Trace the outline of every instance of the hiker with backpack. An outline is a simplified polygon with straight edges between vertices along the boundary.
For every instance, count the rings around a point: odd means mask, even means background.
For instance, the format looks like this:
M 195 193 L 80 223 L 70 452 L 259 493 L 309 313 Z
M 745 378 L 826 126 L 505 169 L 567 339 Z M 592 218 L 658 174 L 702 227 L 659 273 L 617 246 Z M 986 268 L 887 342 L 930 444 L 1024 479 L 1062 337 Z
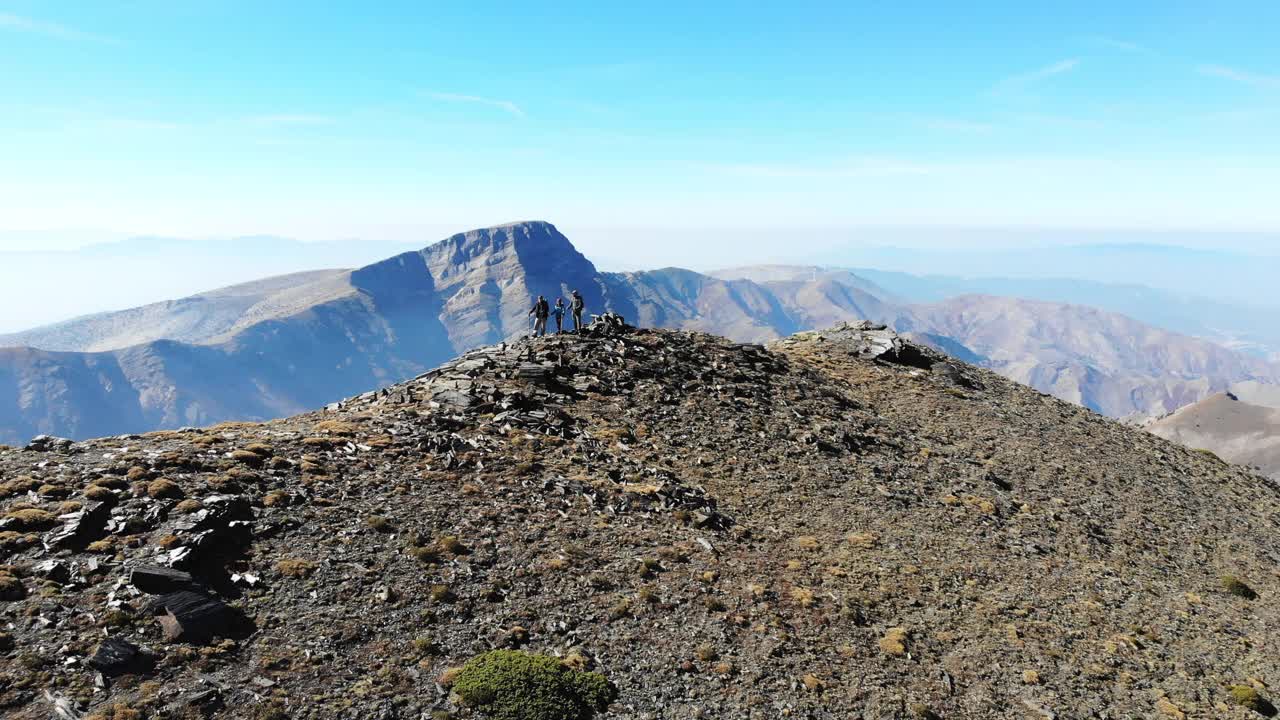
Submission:
M 555 319 L 557 328 L 556 334 L 559 335 L 563 333 L 563 321 L 566 310 L 566 305 L 565 307 L 563 297 L 558 297 L 555 305 L 551 308 L 551 312 Z
M 540 337 L 546 334 L 547 321 L 551 311 L 548 303 L 544 296 L 540 294 L 528 314 L 534 317 L 534 337 Z
M 585 304 L 583 299 L 578 290 L 574 289 L 571 294 L 570 310 L 571 310 L 574 327 L 574 333 L 577 334 L 581 332 L 582 326 L 582 315 Z

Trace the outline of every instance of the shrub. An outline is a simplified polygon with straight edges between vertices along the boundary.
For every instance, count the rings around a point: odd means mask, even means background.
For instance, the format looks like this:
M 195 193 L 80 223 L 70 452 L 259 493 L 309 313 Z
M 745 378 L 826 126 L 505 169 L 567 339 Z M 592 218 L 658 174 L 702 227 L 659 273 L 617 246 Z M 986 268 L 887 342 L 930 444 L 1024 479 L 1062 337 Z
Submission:
M 1274 717 L 1277 713 L 1277 709 L 1254 688 L 1246 685 L 1233 685 L 1228 690 L 1234 703 L 1268 717 Z
M 35 534 L 6 530 L 0 532 L 0 550 L 5 552 L 0 554 L 3 558 L 5 553 L 21 550 L 35 544 L 38 538 Z
M 1207 458 L 1220 464 L 1227 464 L 1223 459 L 1212 450 L 1201 448 L 1196 448 L 1195 452 Z
M 5 516 L 10 520 L 10 527 L 16 530 L 44 530 L 53 526 L 57 521 L 54 515 L 46 511 L 34 508 L 13 510 Z
M 1221 578 L 1222 587 L 1228 592 L 1234 595 L 1250 600 L 1255 600 L 1258 596 L 1256 592 L 1241 580 L 1234 576 L 1228 575 Z
M 175 499 L 182 498 L 184 494 L 180 486 L 176 483 L 170 480 L 164 478 L 160 478 L 151 482 L 147 485 L 146 492 L 149 497 L 156 499 Z
M 290 502 L 291 498 L 289 493 L 280 490 L 276 490 L 266 494 L 262 499 L 263 505 L 268 507 L 281 506 L 287 506 Z
M 820 549 L 821 545 L 820 541 L 814 536 L 801 536 L 794 539 L 795 545 L 802 550 L 813 551 Z
M 817 601 L 814 593 L 811 589 L 797 587 L 790 590 L 790 596 L 793 602 L 804 608 L 809 608 L 814 606 Z
M 35 489 L 41 486 L 41 482 L 28 476 L 20 476 L 6 483 L 0 484 L 0 498 L 3 498 L 21 494 Z
M 309 576 L 316 570 L 317 564 L 308 560 L 293 558 L 286 558 L 278 561 L 275 567 L 281 574 L 287 577 L 302 578 Z
M 129 481 L 120 477 L 105 476 L 97 479 L 93 484 L 105 488 L 113 490 L 123 490 L 129 488 Z
M 233 460 L 255 468 L 261 467 L 265 462 L 265 457 L 254 452 L 242 449 L 233 451 L 229 456 Z
M 422 546 L 410 544 L 406 548 L 406 552 L 420 562 L 427 564 L 436 564 L 441 560 L 440 555 L 436 548 L 431 546 Z
M 273 448 L 269 445 L 262 443 L 251 443 L 243 448 L 244 450 L 261 456 L 268 457 L 274 454 Z
M 892 656 L 898 657 L 906 655 L 907 651 L 906 645 L 909 636 L 907 631 L 903 628 L 899 627 L 895 627 L 889 629 L 883 638 L 878 643 L 881 650 L 885 653 Z
M 0 600 L 7 601 L 20 600 L 26 597 L 26 589 L 20 580 L 7 573 L 0 572 Z
M 436 542 L 436 546 L 441 553 L 452 555 L 463 555 L 468 553 L 469 549 L 455 536 L 445 536 L 440 538 Z
M 110 489 L 101 485 L 93 484 L 85 488 L 84 493 L 85 498 L 92 501 L 107 501 L 115 499 L 115 493 Z
M 478 656 L 467 662 L 453 682 L 453 689 L 465 704 L 496 720 L 588 720 L 608 706 L 616 697 L 617 691 L 602 674 L 571 670 L 554 657 L 509 650 L 496 650 Z

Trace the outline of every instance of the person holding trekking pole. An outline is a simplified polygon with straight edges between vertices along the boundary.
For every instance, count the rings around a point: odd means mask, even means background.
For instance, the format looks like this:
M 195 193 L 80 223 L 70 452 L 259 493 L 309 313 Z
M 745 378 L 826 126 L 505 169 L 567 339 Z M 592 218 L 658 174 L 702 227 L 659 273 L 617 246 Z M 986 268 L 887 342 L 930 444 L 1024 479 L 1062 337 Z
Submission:
M 539 295 L 528 314 L 534 317 L 534 337 L 541 337 L 545 335 L 550 310 L 549 305 L 544 296 Z

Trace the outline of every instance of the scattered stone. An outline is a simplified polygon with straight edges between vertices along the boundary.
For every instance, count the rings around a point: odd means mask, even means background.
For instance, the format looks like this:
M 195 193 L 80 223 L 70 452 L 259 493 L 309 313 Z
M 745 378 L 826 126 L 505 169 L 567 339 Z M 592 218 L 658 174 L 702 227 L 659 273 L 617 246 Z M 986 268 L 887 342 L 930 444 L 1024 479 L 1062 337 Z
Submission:
M 71 448 L 74 443 L 70 439 L 46 435 L 37 435 L 31 439 L 24 449 L 31 452 L 54 452 L 65 451 Z
M 155 595 L 162 595 L 189 588 L 193 585 L 193 578 L 190 573 L 170 568 L 155 566 L 142 566 L 131 569 L 129 576 L 129 583 L 144 593 Z
M 104 676 L 110 677 L 141 672 L 145 671 L 150 664 L 148 656 L 137 646 L 125 640 L 115 637 L 109 637 L 100 644 L 88 661 L 89 665 L 102 672 Z
M 35 565 L 31 569 L 34 574 L 56 583 L 60 584 L 64 584 L 70 581 L 71 577 L 71 568 L 65 560 L 49 559 Z
M 152 606 L 161 613 L 159 619 L 166 640 L 200 644 L 205 643 L 215 637 L 227 635 L 233 628 L 234 615 L 230 608 L 219 600 L 197 591 L 181 590 L 159 597 Z
M 111 516 L 112 504 L 107 502 L 90 502 L 74 513 L 62 516 L 64 520 L 63 527 L 50 534 L 44 541 L 47 547 L 54 548 L 84 549 L 87 545 L 103 536 L 107 530 L 107 524 Z

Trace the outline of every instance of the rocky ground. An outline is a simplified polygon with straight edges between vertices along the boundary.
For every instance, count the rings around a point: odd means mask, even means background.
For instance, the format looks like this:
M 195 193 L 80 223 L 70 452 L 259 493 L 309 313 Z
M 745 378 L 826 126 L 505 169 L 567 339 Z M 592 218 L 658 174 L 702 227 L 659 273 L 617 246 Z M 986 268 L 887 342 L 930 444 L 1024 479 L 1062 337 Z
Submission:
M 492 647 L 521 648 L 603 673 L 619 690 L 609 718 L 1250 718 L 1271 713 L 1280 678 L 1280 490 L 1255 474 L 939 356 L 868 326 L 848 326 L 757 346 L 671 331 L 595 331 L 591 336 L 547 338 L 476 350 L 416 380 L 308 415 L 262 424 L 237 424 L 72 443 L 48 438 L 0 453 L 0 706 L 5 718 L 468 718 L 450 695 L 451 670 Z

